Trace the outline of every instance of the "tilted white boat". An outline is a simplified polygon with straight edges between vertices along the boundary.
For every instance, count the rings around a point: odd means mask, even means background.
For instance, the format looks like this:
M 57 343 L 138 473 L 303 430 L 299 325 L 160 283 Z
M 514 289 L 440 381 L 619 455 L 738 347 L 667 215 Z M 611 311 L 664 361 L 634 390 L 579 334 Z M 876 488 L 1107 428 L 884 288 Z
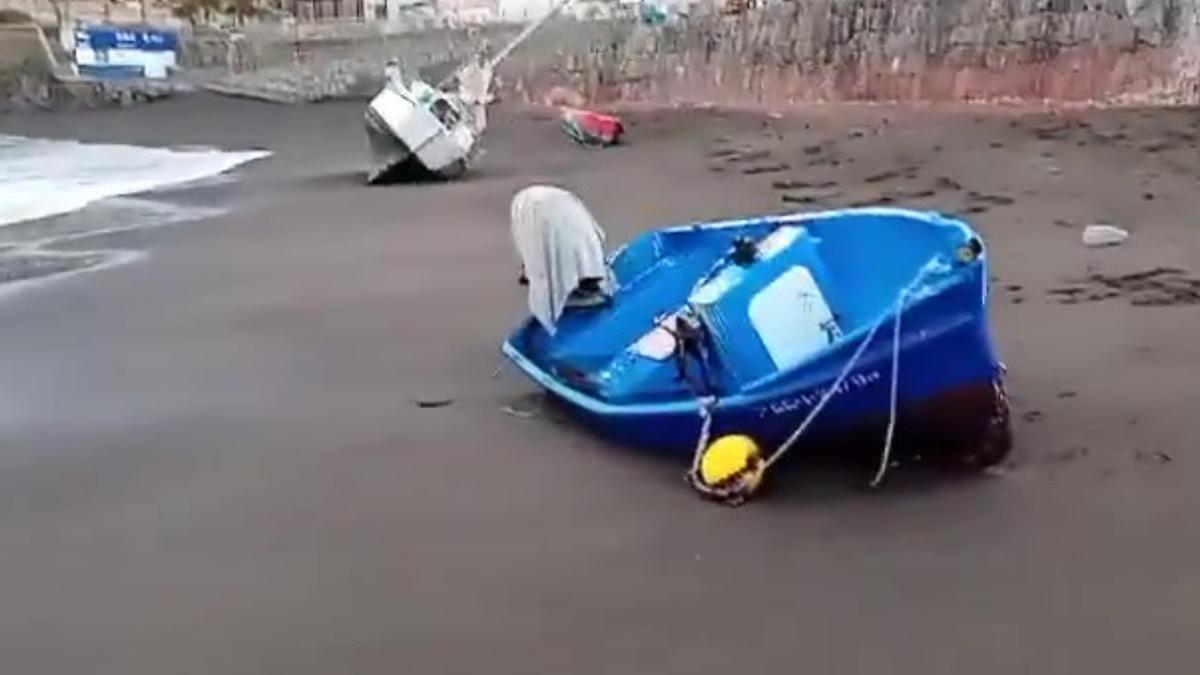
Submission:
M 368 172 L 368 182 L 377 184 L 414 161 L 429 173 L 442 178 L 456 178 L 468 169 L 477 152 L 482 124 L 459 95 L 439 90 L 419 81 L 407 87 L 399 78 L 390 80 L 371 102 L 366 112 L 366 129 L 373 162 Z
M 367 178 L 369 183 L 380 183 L 410 167 L 421 169 L 437 177 L 452 179 L 464 174 L 479 155 L 480 140 L 486 125 L 486 107 L 493 100 L 490 91 L 495 68 L 514 49 L 571 0 L 559 0 L 545 15 L 530 24 L 490 59 L 484 60 L 481 54 L 454 72 L 458 91 L 451 91 L 429 85 L 417 79 L 406 84 L 396 62 L 389 63 L 385 85 L 370 103 L 365 114 L 366 128 L 372 159 Z

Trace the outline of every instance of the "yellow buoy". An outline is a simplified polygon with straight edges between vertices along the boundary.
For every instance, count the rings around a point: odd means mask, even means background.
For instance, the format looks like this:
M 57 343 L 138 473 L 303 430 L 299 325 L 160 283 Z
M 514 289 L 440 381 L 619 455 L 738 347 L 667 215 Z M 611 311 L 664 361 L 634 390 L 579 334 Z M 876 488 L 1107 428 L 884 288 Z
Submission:
M 761 484 L 765 468 L 761 451 L 753 439 L 744 435 L 727 435 L 719 438 L 703 450 L 696 473 L 692 478 L 693 485 L 705 495 L 734 505 L 740 504 L 752 495 Z

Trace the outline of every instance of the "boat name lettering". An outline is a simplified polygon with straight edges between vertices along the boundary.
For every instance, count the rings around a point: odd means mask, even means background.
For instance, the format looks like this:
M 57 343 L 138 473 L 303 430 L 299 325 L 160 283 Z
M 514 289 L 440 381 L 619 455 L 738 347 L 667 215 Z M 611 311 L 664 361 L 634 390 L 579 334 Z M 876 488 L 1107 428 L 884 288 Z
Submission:
M 791 413 L 801 409 L 813 408 L 828 391 L 829 387 L 818 387 L 801 395 L 772 402 L 768 406 L 763 412 L 778 415 Z M 837 395 L 845 394 L 853 390 L 861 389 L 881 381 L 883 379 L 881 371 L 874 370 L 865 372 L 852 373 L 840 384 L 837 390 Z

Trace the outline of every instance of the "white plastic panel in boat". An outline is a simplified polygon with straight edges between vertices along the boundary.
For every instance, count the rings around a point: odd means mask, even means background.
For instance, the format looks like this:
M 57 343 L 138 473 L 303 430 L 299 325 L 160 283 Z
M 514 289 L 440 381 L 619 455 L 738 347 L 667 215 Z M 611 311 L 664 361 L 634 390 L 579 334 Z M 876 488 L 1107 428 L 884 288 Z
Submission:
M 716 303 L 731 289 L 743 281 L 746 275 L 745 269 L 736 265 L 729 264 L 717 272 L 713 277 L 696 289 L 689 299 L 690 303 L 696 305 L 708 305 Z M 801 226 L 784 226 L 777 229 L 758 242 L 757 249 L 760 261 L 769 260 L 795 242 L 806 231 Z
M 632 347 L 633 352 L 644 357 L 659 361 L 665 360 L 673 355 L 677 347 L 676 339 L 668 329 L 674 330 L 676 317 L 672 316 L 661 325 L 657 325 L 638 340 Z
M 831 342 L 831 334 L 836 336 L 836 327 L 830 307 L 808 268 L 798 265 L 790 268 L 757 293 L 749 303 L 748 312 L 750 321 L 776 367 L 783 370 L 796 365 L 828 346 Z
M 689 296 L 689 303 L 696 305 L 708 305 L 713 304 L 720 300 L 728 290 L 739 284 L 745 276 L 745 269 L 734 265 L 729 265 L 719 270 L 715 276 L 704 283 Z
M 805 232 L 804 228 L 800 226 L 781 226 L 758 243 L 758 253 L 761 260 L 768 260 L 789 246 Z

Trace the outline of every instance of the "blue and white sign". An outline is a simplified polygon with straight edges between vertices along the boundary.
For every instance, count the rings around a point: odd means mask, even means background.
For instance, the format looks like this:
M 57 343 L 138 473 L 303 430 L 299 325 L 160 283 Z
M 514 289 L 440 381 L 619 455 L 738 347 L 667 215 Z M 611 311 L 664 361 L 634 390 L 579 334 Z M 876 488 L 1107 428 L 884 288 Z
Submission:
M 77 27 L 75 33 L 75 60 L 82 73 L 106 77 L 131 77 L 166 78 L 170 70 L 176 68 L 179 45 L 179 35 L 174 29 L 145 26 L 124 26 L 101 24 L 82 24 Z

